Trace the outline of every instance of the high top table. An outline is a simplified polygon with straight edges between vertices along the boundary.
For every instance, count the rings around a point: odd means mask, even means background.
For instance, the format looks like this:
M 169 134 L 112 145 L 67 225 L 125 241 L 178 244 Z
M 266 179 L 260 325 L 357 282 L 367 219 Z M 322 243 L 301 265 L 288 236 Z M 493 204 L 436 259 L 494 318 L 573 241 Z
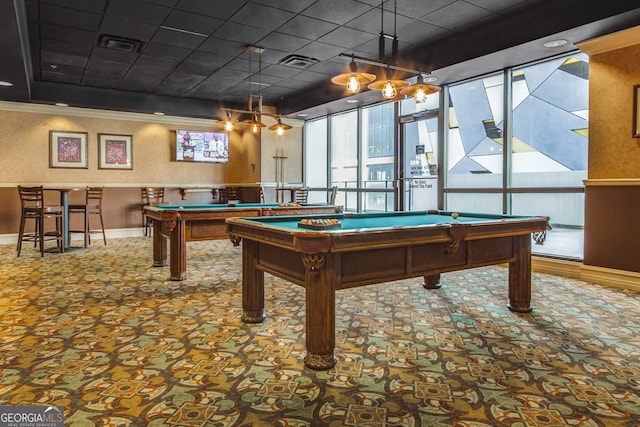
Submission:
M 64 212 L 63 219 L 63 223 L 64 231 L 63 240 L 64 250 L 67 251 L 80 248 L 71 248 L 69 242 L 69 232 L 68 234 L 70 220 L 69 209 L 69 203 L 68 199 L 70 191 L 79 191 L 84 189 L 84 187 L 74 187 L 56 186 L 50 187 L 45 185 L 43 188 L 44 191 L 58 191 L 60 194 L 60 204 L 63 208 Z

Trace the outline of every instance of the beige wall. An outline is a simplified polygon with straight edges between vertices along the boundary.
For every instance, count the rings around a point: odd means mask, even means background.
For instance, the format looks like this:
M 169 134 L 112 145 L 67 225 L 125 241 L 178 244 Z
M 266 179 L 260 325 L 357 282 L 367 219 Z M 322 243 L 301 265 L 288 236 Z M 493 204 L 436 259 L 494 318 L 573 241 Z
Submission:
M 590 78 L 589 82 L 590 98 L 589 148 L 588 175 L 590 179 L 601 179 L 640 178 L 640 138 L 632 138 L 633 96 L 633 86 L 640 83 L 640 44 L 631 46 L 590 56 Z
M 228 164 L 174 162 L 175 130 L 181 128 L 200 130 L 222 130 L 212 121 L 158 117 L 151 115 L 142 115 L 121 113 L 111 114 L 115 118 L 100 117 L 100 112 L 92 115 L 92 110 L 68 109 L 60 107 L 41 107 L 42 112 L 32 112 L 21 104 L 3 103 L 0 107 L 0 185 L 51 183 L 146 185 L 203 185 L 233 183 L 254 183 L 260 180 L 260 140 L 247 131 L 240 131 L 231 133 L 229 148 L 230 158 Z M 62 169 L 49 167 L 49 130 L 88 132 L 88 169 Z M 98 169 L 98 153 L 97 132 L 133 135 L 133 170 L 108 170 Z M 136 120 L 126 120 L 127 115 Z M 5 108 L 20 108 L 13 111 Z
M 640 26 L 624 31 L 584 42 L 579 47 L 590 56 L 589 97 L 589 145 L 588 178 L 585 184 L 585 235 L 584 265 L 640 273 L 640 263 L 638 256 L 640 252 L 640 222 L 633 216 L 640 208 L 640 138 L 633 138 L 633 95 L 634 85 L 640 84 Z

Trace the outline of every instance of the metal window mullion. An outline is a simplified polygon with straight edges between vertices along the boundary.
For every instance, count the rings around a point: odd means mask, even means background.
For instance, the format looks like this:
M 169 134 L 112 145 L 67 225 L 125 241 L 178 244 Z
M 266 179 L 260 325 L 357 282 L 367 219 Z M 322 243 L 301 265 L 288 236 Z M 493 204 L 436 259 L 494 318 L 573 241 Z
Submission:
M 512 159 L 512 108 L 513 104 L 512 100 L 513 96 L 512 80 L 512 69 L 504 69 L 503 75 L 504 79 L 503 102 L 504 106 L 503 111 L 504 116 L 503 119 L 503 184 L 502 182 L 503 191 L 502 195 L 503 201 L 502 205 L 503 214 L 510 214 L 512 210 L 512 206 L 511 195 L 508 189 L 511 187 Z
M 449 136 L 448 132 L 449 112 L 449 86 L 445 85 L 440 92 L 440 105 L 438 119 L 438 145 L 437 168 L 437 208 L 441 210 L 445 210 L 445 193 L 447 174 L 447 154 Z
M 362 108 L 357 108 L 357 118 L 356 122 L 357 128 L 357 173 L 356 192 L 357 212 L 362 212 L 363 206 L 364 204 L 362 200 L 365 194 L 362 190 L 363 180 L 362 178 L 363 168 L 362 129 Z

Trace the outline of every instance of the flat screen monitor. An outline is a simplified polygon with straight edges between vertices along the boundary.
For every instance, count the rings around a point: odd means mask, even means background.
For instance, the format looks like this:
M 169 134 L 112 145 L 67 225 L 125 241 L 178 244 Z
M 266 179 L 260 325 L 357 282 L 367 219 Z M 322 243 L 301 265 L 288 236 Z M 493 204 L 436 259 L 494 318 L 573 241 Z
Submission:
M 224 133 L 211 132 L 187 130 L 176 130 L 176 161 L 202 162 L 217 163 L 228 163 L 228 134 Z

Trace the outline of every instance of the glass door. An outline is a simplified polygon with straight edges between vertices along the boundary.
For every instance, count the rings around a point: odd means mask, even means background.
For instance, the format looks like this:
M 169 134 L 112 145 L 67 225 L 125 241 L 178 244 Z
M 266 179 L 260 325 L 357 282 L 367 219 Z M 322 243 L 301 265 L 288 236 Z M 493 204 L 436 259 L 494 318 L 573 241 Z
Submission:
M 403 123 L 401 131 L 404 157 L 402 184 L 403 192 L 400 210 L 411 211 L 437 209 L 438 205 L 438 121 L 437 114 L 427 114 L 416 120 Z

